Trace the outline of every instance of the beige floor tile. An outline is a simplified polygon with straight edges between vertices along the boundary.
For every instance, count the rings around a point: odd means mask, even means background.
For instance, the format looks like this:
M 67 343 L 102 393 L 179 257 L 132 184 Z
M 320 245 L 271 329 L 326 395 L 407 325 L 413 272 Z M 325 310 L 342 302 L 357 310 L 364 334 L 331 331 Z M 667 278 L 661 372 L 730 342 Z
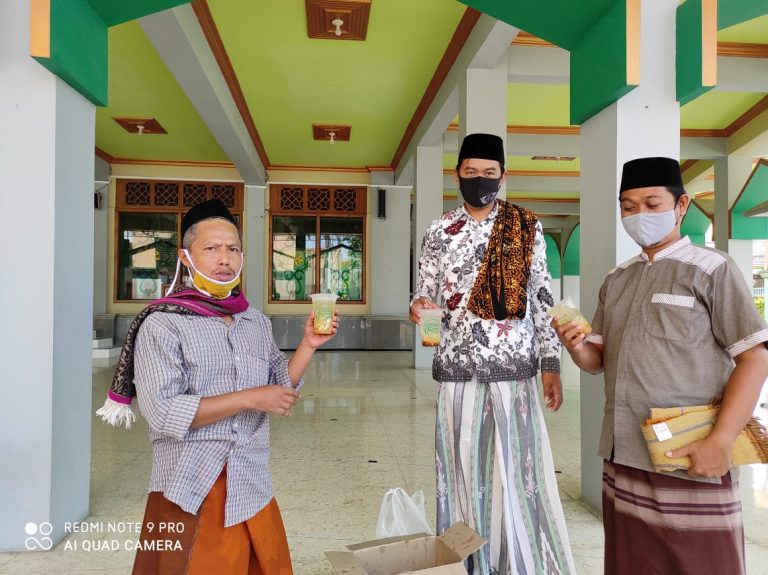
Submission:
M 0 568 L 0 575 L 76 575 L 82 571 L 80 570 L 74 571 L 67 569 L 60 569 L 55 567 L 43 567 L 30 569 L 26 568 L 19 570 L 14 569 L 12 570 L 7 570 L 3 568 Z
M 306 376 L 301 400 L 290 418 L 271 418 L 272 468 L 276 497 L 283 513 L 296 575 L 333 575 L 323 552 L 373 538 L 382 498 L 388 488 L 399 486 L 411 493 L 421 488 L 425 496 L 428 521 L 434 523 L 434 442 L 435 386 L 429 370 L 413 371 L 411 352 L 321 352 L 316 355 Z M 151 450 L 146 423 L 141 417 L 131 430 L 113 429 L 94 419 L 92 437 L 91 521 L 141 521 L 151 466 Z M 578 572 L 583 575 L 602 574 L 603 540 L 602 523 L 581 504 L 578 372 L 566 362 L 562 365 L 566 402 L 558 413 L 544 413 L 551 442 L 562 502 Z M 49 553 L 0 553 L 0 575 L 48 573 L 55 575 L 127 575 L 133 562 L 133 551 L 65 552 L 61 544 Z M 744 470 L 741 483 L 745 522 L 747 575 L 768 575 L 768 473 L 766 465 Z M 93 372 L 94 409 L 102 403 L 114 369 L 100 369 Z
M 746 550 L 746 571 L 747 575 L 768 575 L 768 547 L 757 545 L 747 545 Z

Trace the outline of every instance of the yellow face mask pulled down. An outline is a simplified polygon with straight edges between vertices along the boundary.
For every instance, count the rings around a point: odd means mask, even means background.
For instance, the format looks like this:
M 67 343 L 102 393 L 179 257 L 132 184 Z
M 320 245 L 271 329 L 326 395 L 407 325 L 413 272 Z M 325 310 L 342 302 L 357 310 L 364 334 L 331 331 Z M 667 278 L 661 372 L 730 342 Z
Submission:
M 193 277 L 192 282 L 195 288 L 203 294 L 219 299 L 225 299 L 231 294 L 232 290 L 240 284 L 240 278 L 243 265 L 243 255 L 241 252 L 241 264 L 234 278 L 226 282 L 222 282 L 208 277 L 201 273 L 196 267 L 188 251 L 183 250 L 191 265 L 193 273 Z

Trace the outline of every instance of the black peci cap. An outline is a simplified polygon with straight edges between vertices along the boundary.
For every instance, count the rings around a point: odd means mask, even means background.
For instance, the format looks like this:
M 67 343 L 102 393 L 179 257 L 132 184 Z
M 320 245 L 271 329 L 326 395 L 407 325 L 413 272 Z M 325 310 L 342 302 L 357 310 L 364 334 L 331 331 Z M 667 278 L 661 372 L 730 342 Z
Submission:
M 503 170 L 505 164 L 504 141 L 497 135 L 482 133 L 468 134 L 463 140 L 458 158 L 458 166 L 460 166 L 463 160 L 468 158 L 492 160 L 497 160 Z
M 207 219 L 216 218 L 227 220 L 237 227 L 236 221 L 228 209 L 220 199 L 212 199 L 204 201 L 193 206 L 183 217 L 181 223 L 181 240 L 183 241 L 184 236 L 189 228 L 199 222 Z
M 619 196 L 624 190 L 649 187 L 678 187 L 683 188 L 682 176 L 679 162 L 671 158 L 663 157 L 647 157 L 629 161 L 624 164 L 623 168 Z

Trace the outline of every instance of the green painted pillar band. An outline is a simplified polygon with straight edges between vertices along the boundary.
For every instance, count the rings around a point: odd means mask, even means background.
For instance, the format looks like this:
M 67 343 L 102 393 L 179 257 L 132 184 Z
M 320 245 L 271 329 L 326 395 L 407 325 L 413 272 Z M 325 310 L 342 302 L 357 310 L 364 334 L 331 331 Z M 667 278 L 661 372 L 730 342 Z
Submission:
M 560 279 L 562 274 L 561 271 L 561 259 L 559 249 L 554 239 L 550 234 L 545 234 L 547 266 L 552 279 Z
M 768 2 L 765 0 L 722 0 L 718 3 L 717 12 L 717 26 L 719 30 L 768 14 Z
M 759 240 L 768 239 L 768 217 L 750 217 L 750 210 L 766 203 L 766 190 L 768 190 L 768 160 L 761 159 L 755 167 L 751 175 L 745 184 L 739 196 L 730 211 L 730 221 L 731 225 L 730 234 L 730 239 L 751 240 Z
M 692 201 L 684 218 L 681 227 L 681 234 L 690 238 L 692 242 L 698 245 L 705 245 L 705 240 L 706 232 L 712 224 L 712 220 L 696 203 Z
M 124 23 L 139 18 L 181 5 L 189 2 L 191 0 L 133 0 L 127 1 L 105 0 L 86 0 L 109 27 Z
M 30 55 L 45 67 L 79 92 L 97 106 L 106 106 L 108 98 L 108 26 L 125 22 L 189 2 L 189 0 L 132 0 L 128 2 L 109 0 L 32 0 L 31 5 L 31 41 Z
M 683 105 L 713 88 L 716 84 L 717 46 L 717 0 L 688 0 L 677 7 L 676 30 L 676 86 L 677 100 Z
M 33 4 L 33 26 L 43 25 L 35 16 L 34 11 L 48 9 L 49 23 L 48 54 L 30 54 L 40 63 L 71 86 L 96 105 L 105 106 L 107 102 L 107 26 L 86 0 L 44 0 Z
M 634 89 L 639 83 L 640 22 L 639 7 L 639 0 L 619 0 L 614 3 L 595 24 L 574 46 L 571 51 L 571 102 L 570 106 L 571 124 L 581 124 Z

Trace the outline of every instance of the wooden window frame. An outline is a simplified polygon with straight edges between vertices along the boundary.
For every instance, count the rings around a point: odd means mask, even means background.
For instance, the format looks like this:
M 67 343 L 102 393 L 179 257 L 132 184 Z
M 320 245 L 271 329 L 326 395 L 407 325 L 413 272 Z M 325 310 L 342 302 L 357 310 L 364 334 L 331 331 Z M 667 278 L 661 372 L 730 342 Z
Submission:
M 267 271 L 269 280 L 268 299 L 268 304 L 285 305 L 308 304 L 311 300 L 274 300 L 271 285 L 271 279 L 273 275 L 273 217 L 314 217 L 317 237 L 316 250 L 316 261 L 320 261 L 319 255 L 320 247 L 320 221 L 323 217 L 362 219 L 362 299 L 351 301 L 338 299 L 337 304 L 344 305 L 367 305 L 367 299 L 367 195 L 367 187 L 355 186 L 332 186 L 320 184 L 314 185 L 294 185 L 272 184 L 269 191 L 269 258 Z M 281 191 L 285 188 L 303 188 L 303 206 L 301 210 L 287 210 L 281 208 L 280 197 Z M 307 209 L 309 189 L 327 189 L 331 191 L 330 210 L 311 210 Z M 335 194 L 337 190 L 354 190 L 356 197 L 356 209 L 352 211 L 335 211 L 334 206 Z M 318 264 L 314 272 L 315 286 L 320 287 L 320 268 Z
M 217 181 L 178 180 L 134 178 L 118 178 L 116 182 L 116 201 L 113 237 L 114 245 L 113 256 L 115 264 L 113 276 L 113 287 L 112 302 L 118 304 L 139 304 L 151 301 L 143 299 L 118 299 L 119 291 L 120 264 L 119 253 L 121 228 L 120 230 L 121 214 L 139 213 L 152 214 L 156 213 L 173 214 L 177 215 L 177 226 L 176 230 L 178 241 L 182 239 L 180 233 L 182 216 L 192 207 L 183 205 L 183 193 L 184 185 L 201 185 L 206 187 L 206 197 L 210 200 L 213 187 L 222 185 L 235 187 L 235 197 L 234 206 L 229 208 L 232 215 L 238 218 L 241 237 L 243 229 L 244 187 L 243 182 Z M 140 206 L 126 204 L 125 195 L 126 186 L 130 183 L 146 183 L 150 185 L 150 204 Z M 179 198 L 176 206 L 154 206 L 156 184 L 175 184 L 179 186 Z

